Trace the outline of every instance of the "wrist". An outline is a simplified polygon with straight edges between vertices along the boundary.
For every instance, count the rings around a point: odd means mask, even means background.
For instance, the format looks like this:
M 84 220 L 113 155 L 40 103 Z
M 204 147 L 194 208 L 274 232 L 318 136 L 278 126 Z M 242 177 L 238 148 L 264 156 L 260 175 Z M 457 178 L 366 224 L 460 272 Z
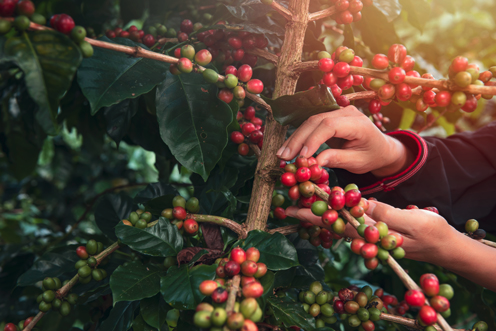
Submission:
M 413 154 L 408 150 L 405 145 L 398 140 L 394 138 L 389 136 L 385 136 L 387 145 L 386 152 L 387 160 L 383 166 L 379 168 L 372 171 L 371 172 L 374 176 L 379 177 L 389 177 L 394 175 L 404 170 L 413 162 L 414 158 Z

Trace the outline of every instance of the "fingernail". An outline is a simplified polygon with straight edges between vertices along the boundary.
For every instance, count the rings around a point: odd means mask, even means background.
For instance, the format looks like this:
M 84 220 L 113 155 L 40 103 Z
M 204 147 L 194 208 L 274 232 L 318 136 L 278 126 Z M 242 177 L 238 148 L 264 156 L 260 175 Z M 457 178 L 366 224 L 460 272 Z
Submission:
M 287 146 L 281 156 L 282 159 L 283 157 L 283 159 L 288 157 L 290 155 L 291 151 Z
M 276 156 L 280 157 L 283 152 L 285 149 L 285 147 L 282 147 L 277 151 Z
M 308 148 L 309 147 L 305 146 L 301 149 L 300 155 L 304 156 L 305 158 L 306 156 L 307 151 L 308 153 Z

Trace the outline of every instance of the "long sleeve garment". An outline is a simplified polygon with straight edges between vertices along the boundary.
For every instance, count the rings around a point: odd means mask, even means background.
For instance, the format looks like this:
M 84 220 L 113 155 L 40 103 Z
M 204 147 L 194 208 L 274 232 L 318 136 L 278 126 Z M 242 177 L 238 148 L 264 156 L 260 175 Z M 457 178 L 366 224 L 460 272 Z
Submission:
M 356 182 L 365 197 L 375 197 L 380 201 L 402 209 L 411 204 L 416 205 L 420 208 L 432 206 L 437 208 L 442 216 L 459 231 L 463 231 L 465 222 L 473 218 L 479 221 L 480 227 L 489 233 L 496 234 L 496 121 L 474 132 L 467 132 L 456 134 L 444 139 L 432 137 L 423 138 L 410 131 L 394 131 L 389 134 L 403 143 L 415 156 L 415 161 L 403 172 L 391 177 L 379 179 L 370 174 L 356 175 L 336 168 L 336 172 L 341 184 Z

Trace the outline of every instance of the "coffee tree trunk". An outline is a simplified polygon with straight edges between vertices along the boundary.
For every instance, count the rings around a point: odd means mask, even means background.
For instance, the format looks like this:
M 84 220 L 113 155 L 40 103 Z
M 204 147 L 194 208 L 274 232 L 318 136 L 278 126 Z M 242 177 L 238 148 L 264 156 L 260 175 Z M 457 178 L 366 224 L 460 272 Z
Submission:
M 262 153 L 257 166 L 248 215 L 247 220 L 248 231 L 255 230 L 265 230 L 271 205 L 272 195 L 276 178 L 271 172 L 278 167 L 279 161 L 275 154 L 284 141 L 287 129 L 276 122 L 270 114 L 267 117 Z M 301 57 L 308 20 L 310 0 L 291 0 L 289 4 L 289 9 L 292 14 L 292 18 L 287 22 L 286 26 L 285 41 L 282 47 L 277 67 L 275 87 L 273 98 L 277 98 L 284 95 L 290 95 L 294 94 L 299 76 L 299 73 L 294 73 L 290 68 L 296 63 L 301 61 Z

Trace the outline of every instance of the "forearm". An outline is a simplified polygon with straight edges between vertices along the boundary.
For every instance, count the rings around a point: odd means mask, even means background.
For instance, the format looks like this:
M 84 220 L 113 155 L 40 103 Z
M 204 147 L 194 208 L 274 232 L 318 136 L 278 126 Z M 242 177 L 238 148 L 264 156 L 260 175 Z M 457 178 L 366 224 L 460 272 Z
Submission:
M 371 171 L 373 175 L 380 178 L 392 176 L 406 169 L 413 161 L 414 157 L 413 153 L 406 148 L 400 141 L 392 137 L 387 136 L 388 150 L 387 155 L 379 156 L 388 160 L 384 166 L 378 169 Z
M 452 231 L 454 232 L 448 243 L 439 255 L 437 264 L 486 288 L 496 293 L 496 279 L 494 275 L 496 275 L 496 249 L 485 245 L 457 231 Z

